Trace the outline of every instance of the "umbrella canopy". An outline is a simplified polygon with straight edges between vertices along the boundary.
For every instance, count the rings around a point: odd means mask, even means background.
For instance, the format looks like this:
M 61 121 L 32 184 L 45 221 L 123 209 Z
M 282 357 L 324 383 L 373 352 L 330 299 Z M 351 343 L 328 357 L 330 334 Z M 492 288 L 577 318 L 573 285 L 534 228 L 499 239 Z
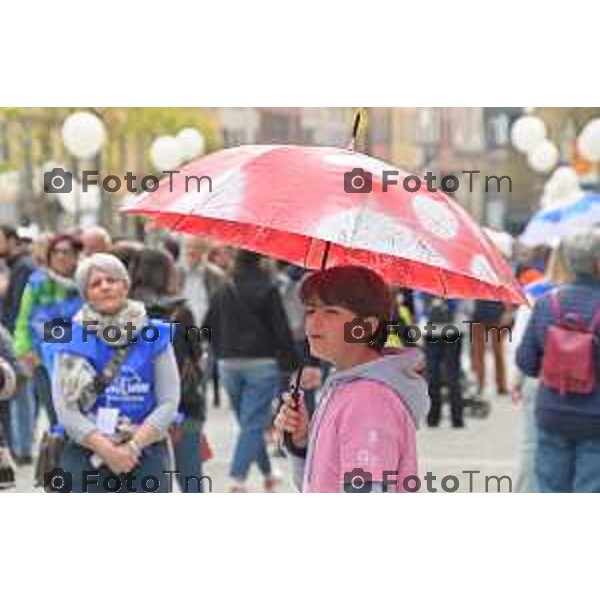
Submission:
M 525 245 L 532 247 L 543 245 L 555 246 L 563 237 L 569 234 L 586 228 L 600 222 L 600 194 L 588 194 L 574 202 L 557 207 L 540 210 L 529 221 L 523 233 L 519 239 Z
M 485 232 L 504 257 L 509 259 L 512 255 L 514 242 L 513 236 L 506 232 L 484 227 Z
M 508 264 L 481 229 L 461 207 L 441 191 L 429 192 L 422 181 L 419 191 L 412 191 L 420 180 L 384 162 L 354 151 L 336 148 L 277 145 L 249 145 L 223 150 L 186 165 L 177 175 L 162 180 L 158 190 L 145 193 L 122 209 L 126 212 L 148 216 L 167 229 L 203 235 L 312 269 L 343 264 L 359 264 L 374 269 L 389 282 L 447 297 L 496 299 L 518 303 L 525 300 Z M 384 174 L 390 172 L 387 179 L 395 183 L 386 187 Z

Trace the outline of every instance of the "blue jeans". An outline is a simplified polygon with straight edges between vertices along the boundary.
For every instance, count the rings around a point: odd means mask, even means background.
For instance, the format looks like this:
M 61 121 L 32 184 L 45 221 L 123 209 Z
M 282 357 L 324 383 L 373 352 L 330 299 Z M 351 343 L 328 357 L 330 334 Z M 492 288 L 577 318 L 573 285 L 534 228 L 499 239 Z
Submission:
M 131 474 L 131 479 L 128 487 L 126 475 L 116 476 L 107 467 L 101 467 L 98 471 L 92 467 L 89 460 L 93 452 L 69 440 L 65 448 L 60 466 L 72 480 L 72 492 L 105 493 L 112 491 L 126 493 L 134 492 L 141 493 L 152 491 L 163 493 L 172 491 L 170 487 L 171 477 L 164 472 L 168 470 L 168 450 L 165 442 L 159 442 L 145 448 L 138 466 Z M 86 484 L 86 472 L 89 473 Z
M 34 417 L 34 406 L 32 386 L 31 381 L 28 380 L 19 384 L 17 392 L 10 403 L 10 424 L 11 430 L 10 435 L 11 451 L 16 458 L 20 458 L 32 455 L 33 449 Z
M 538 428 L 538 435 L 536 457 L 536 474 L 538 482 L 539 491 L 549 493 L 582 492 L 587 493 L 591 492 L 600 493 L 600 439 L 572 440 L 562 435 L 542 428 Z
M 254 461 L 263 475 L 268 477 L 271 473 L 271 465 L 265 442 L 265 430 L 270 426 L 273 399 L 277 396 L 280 384 L 280 371 L 275 360 L 255 362 L 249 360 L 232 363 L 225 361 L 219 361 L 219 373 L 230 400 L 235 415 L 240 427 L 240 431 L 236 444 L 230 474 L 230 476 L 244 482 Z
M 198 482 L 195 478 L 201 479 L 202 475 L 202 463 L 199 455 L 201 435 L 201 423 L 193 419 L 186 418 L 181 428 L 180 437 L 177 442 L 173 441 L 173 446 L 175 457 L 175 470 L 181 472 L 176 476 L 180 490 L 184 493 L 194 493 L 203 492 L 202 485 L 202 481 Z M 186 483 L 186 477 L 190 477 Z

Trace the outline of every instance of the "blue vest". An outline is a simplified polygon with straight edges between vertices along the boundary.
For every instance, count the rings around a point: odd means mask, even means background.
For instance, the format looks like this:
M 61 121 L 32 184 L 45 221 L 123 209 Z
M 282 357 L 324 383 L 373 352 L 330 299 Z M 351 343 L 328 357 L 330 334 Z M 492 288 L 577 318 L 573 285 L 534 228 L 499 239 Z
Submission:
M 136 341 L 130 345 L 128 353 L 115 377 L 96 401 L 88 415 L 95 415 L 100 407 L 118 408 L 121 416 L 126 416 L 134 423 L 139 424 L 153 411 L 156 405 L 154 373 L 155 358 L 166 349 L 170 342 L 170 325 L 152 319 L 147 322 L 160 332 L 156 341 L 144 341 L 137 332 Z M 72 323 L 72 343 L 57 344 L 56 351 L 86 358 L 100 374 L 116 350 L 104 342 L 101 337 L 89 331 L 85 333 L 80 323 Z M 151 329 L 146 336 L 150 339 L 156 334 Z
M 74 315 L 78 312 L 82 305 L 82 299 L 75 291 L 73 295 L 69 296 L 63 300 L 44 305 L 38 305 L 34 306 L 31 312 L 29 320 L 29 327 L 35 351 L 42 360 L 49 372 L 52 372 L 52 360 L 54 348 L 56 344 L 50 343 L 44 341 L 46 330 L 51 330 L 51 320 L 60 318 L 70 322 Z M 33 272 L 29 279 L 28 283 L 31 287 L 34 294 L 38 294 L 38 290 L 49 277 L 42 269 Z

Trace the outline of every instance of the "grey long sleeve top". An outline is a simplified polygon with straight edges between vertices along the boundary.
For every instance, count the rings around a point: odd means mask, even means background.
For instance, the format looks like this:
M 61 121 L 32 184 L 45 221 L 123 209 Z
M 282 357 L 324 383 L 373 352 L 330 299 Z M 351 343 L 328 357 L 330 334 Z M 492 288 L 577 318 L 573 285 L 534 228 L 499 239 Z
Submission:
M 165 350 L 156 357 L 154 365 L 154 378 L 156 406 L 145 422 L 153 426 L 166 436 L 169 427 L 175 419 L 180 399 L 180 378 L 173 348 L 170 344 Z M 65 395 L 59 383 L 61 379 L 59 375 L 61 366 L 60 355 L 58 355 L 54 375 L 52 379 L 52 389 L 53 399 L 59 422 L 63 425 L 69 437 L 80 445 L 85 437 L 98 429 L 95 422 L 75 407 L 69 405 L 64 401 Z

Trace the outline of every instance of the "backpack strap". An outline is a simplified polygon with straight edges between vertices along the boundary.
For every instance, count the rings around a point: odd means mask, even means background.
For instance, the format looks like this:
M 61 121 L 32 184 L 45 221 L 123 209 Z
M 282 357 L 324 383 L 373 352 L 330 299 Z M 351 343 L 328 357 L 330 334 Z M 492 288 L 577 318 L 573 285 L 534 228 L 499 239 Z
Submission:
M 559 291 L 556 287 L 550 294 L 550 307 L 553 315 L 559 323 L 562 321 L 561 308 L 559 298 Z M 591 332 L 594 333 L 600 324 L 600 307 L 594 312 L 594 313 L 589 325 L 587 329 Z M 580 324 L 581 320 L 579 316 Z
M 561 320 L 561 308 L 559 298 L 559 290 L 556 288 L 550 292 L 550 305 L 551 311 L 555 319 L 560 322 Z
M 102 394 L 114 378 L 126 359 L 132 345 L 134 345 L 129 341 L 125 346 L 118 347 L 111 358 L 102 370 L 103 371 L 94 378 L 94 392 L 98 395 Z

